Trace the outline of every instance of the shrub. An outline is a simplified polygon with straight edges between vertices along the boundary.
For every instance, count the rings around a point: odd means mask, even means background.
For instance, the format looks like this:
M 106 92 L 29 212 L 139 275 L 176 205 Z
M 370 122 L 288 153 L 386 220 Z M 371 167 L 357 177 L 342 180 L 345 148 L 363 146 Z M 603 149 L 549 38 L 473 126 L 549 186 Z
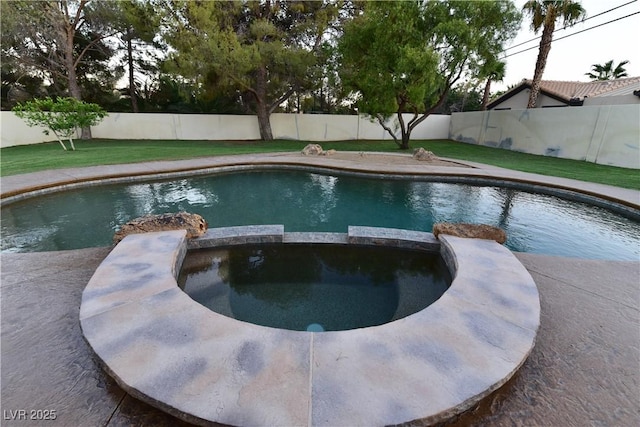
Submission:
M 72 137 L 77 129 L 98 124 L 107 114 L 100 106 L 96 104 L 83 102 L 70 97 L 53 99 L 49 97 L 42 99 L 36 99 L 17 104 L 12 110 L 16 115 L 24 120 L 30 126 L 41 126 L 47 128 L 42 132 L 48 135 L 51 130 L 66 152 L 67 149 L 61 138 L 67 138 L 73 151 L 75 148 Z

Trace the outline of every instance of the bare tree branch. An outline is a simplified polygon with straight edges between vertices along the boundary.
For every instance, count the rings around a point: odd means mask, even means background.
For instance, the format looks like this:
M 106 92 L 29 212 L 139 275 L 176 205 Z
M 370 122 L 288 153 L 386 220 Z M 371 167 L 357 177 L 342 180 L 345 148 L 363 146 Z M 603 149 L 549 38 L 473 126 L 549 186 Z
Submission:
M 382 115 L 378 114 L 375 116 L 379 123 L 383 128 L 385 130 L 391 135 L 394 140 L 395 143 L 401 148 L 401 144 L 390 127 L 386 125 L 385 120 L 385 119 Z
M 269 114 L 273 113 L 278 106 L 283 102 L 289 98 L 295 91 L 296 90 L 292 87 L 288 90 L 281 96 L 277 99 L 270 105 L 268 110 Z

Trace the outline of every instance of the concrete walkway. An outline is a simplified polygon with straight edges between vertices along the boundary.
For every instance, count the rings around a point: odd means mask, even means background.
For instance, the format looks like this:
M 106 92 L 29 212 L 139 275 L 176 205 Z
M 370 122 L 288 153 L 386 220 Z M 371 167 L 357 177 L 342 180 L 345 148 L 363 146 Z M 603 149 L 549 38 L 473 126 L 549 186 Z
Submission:
M 538 284 L 541 301 L 541 324 L 536 345 L 528 360 L 512 380 L 469 412 L 452 421 L 450 425 L 623 426 L 640 424 L 640 262 L 595 261 L 526 254 L 516 254 Z M 82 336 L 78 320 L 81 294 L 96 268 L 109 252 L 109 247 L 73 251 L 0 255 L 1 281 L 1 425 L 6 426 L 46 425 L 73 426 L 180 426 L 186 424 L 129 396 L 98 366 Z M 111 178 L 238 165 L 283 163 L 302 166 L 333 167 L 346 170 L 377 173 L 449 175 L 502 179 L 531 184 L 542 184 L 585 194 L 598 195 L 634 209 L 640 209 L 640 192 L 578 181 L 522 173 L 464 162 L 477 168 L 447 167 L 429 167 L 422 164 L 377 164 L 343 159 L 311 158 L 289 153 L 262 155 L 230 156 L 172 162 L 160 162 L 51 171 L 1 178 L 1 198 L 15 196 L 25 191 Z M 55 421 L 38 421 L 32 417 L 55 416 Z

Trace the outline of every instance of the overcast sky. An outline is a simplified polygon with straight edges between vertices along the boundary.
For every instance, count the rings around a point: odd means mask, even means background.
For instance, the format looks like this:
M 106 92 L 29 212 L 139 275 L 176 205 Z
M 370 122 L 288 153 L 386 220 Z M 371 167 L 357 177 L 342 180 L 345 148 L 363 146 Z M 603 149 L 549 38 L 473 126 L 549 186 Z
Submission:
M 596 28 L 590 28 L 640 11 L 640 0 L 583 0 L 579 2 L 587 12 L 587 18 L 592 18 L 566 29 L 556 30 L 542 80 L 590 81 L 584 73 L 591 72 L 591 64 L 602 64 L 613 59 L 615 65 L 624 60 L 631 61 L 625 67 L 630 77 L 640 76 L 640 13 Z M 492 84 L 492 91 L 505 89 L 509 86 L 518 83 L 524 78 L 531 79 L 533 76 L 541 31 L 536 36 L 530 28 L 531 17 L 524 15 L 522 27 L 518 35 L 508 47 L 538 38 L 525 44 L 506 50 L 506 55 L 515 54 L 504 59 L 507 63 L 506 76 L 503 82 Z M 515 5 L 520 9 L 526 0 L 514 0 Z M 596 15 L 622 5 L 624 6 L 600 16 Z M 560 38 L 583 30 L 587 31 L 560 40 Z M 528 48 L 534 48 L 525 52 L 513 54 Z M 561 23 L 555 27 L 561 29 Z

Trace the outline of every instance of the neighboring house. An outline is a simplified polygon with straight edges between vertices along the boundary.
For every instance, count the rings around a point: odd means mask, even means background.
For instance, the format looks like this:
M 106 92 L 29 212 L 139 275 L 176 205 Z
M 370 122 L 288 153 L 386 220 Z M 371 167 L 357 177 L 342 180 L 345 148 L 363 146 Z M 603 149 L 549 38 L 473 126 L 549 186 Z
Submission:
M 541 81 L 541 88 L 537 103 L 537 108 L 603 105 L 640 104 L 640 77 L 633 77 L 604 81 L 577 82 L 573 81 Z M 519 84 L 488 104 L 486 109 L 493 110 L 525 109 L 527 105 L 532 81 L 525 79 Z

